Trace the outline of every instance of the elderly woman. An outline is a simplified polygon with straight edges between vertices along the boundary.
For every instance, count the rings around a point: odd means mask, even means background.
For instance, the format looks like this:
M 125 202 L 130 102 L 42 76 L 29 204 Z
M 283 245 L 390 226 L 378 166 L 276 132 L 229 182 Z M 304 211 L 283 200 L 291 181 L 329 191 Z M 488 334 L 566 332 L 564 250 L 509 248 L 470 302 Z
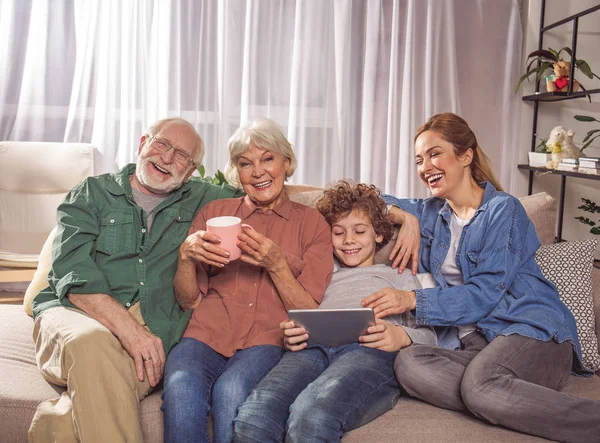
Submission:
M 287 318 L 287 309 L 317 308 L 331 277 L 333 268 L 330 228 L 324 218 L 317 210 L 290 201 L 283 184 L 294 172 L 296 161 L 292 147 L 276 123 L 267 119 L 258 119 L 240 127 L 229 141 L 230 160 L 226 170 L 229 181 L 243 188 L 246 197 L 220 200 L 205 206 L 196 216 L 186 240 L 181 246 L 174 286 L 178 302 L 183 310 L 194 309 L 181 341 L 171 351 L 166 362 L 163 400 L 165 442 L 208 441 L 208 413 L 213 415 L 213 442 L 227 442 L 231 440 L 233 420 L 237 409 L 252 389 L 279 361 L 284 351 L 279 323 Z M 238 245 L 243 253 L 238 260 L 230 261 L 228 252 L 219 246 L 220 237 L 206 231 L 206 222 L 211 218 L 225 215 L 239 217 L 246 226 L 238 237 Z

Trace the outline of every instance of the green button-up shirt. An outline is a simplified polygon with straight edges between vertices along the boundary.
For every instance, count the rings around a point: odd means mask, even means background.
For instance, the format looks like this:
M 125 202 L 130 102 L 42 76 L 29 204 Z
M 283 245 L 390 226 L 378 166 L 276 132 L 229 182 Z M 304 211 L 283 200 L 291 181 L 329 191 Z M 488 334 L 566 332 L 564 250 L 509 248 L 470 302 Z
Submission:
M 88 178 L 71 190 L 58 208 L 58 229 L 53 245 L 53 262 L 48 278 L 49 285 L 33 301 L 34 318 L 45 310 L 57 306 L 76 307 L 66 298 L 67 293 L 84 294 L 104 293 L 110 295 L 127 308 L 139 300 L 142 314 L 150 331 L 162 339 L 166 353 L 179 340 L 189 319 L 190 312 L 184 313 L 177 304 L 172 285 L 177 268 L 178 248 L 186 237 L 195 213 L 204 205 L 213 200 L 240 196 L 244 193 L 229 186 L 217 186 L 201 181 L 189 181 L 165 198 L 155 209 L 151 231 L 148 233 L 146 222 L 147 214 L 134 202 L 129 177 L 136 170 L 132 163 L 115 173 Z

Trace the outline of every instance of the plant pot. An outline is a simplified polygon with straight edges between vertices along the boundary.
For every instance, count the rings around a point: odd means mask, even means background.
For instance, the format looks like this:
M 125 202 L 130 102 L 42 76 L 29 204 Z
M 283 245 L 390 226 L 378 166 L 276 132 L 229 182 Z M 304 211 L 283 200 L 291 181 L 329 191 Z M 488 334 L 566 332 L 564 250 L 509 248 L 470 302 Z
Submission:
M 529 164 L 530 166 L 539 167 L 546 167 L 547 163 L 547 162 L 551 161 L 551 154 L 549 153 L 531 152 L 528 153 L 529 159 Z

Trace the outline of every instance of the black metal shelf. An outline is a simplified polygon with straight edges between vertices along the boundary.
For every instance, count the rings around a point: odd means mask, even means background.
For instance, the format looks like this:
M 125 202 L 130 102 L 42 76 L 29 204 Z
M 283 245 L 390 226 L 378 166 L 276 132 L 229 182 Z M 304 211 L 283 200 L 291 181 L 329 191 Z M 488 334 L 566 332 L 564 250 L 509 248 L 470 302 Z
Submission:
M 572 92 L 573 82 L 569 82 L 569 89 L 571 92 L 540 92 L 540 83 L 538 79 L 536 82 L 535 94 L 522 97 L 523 102 L 533 102 L 533 114 L 531 148 L 533 153 L 537 144 L 537 132 L 539 105 L 540 102 L 553 102 L 574 99 L 600 93 L 600 89 Z M 528 187 L 528 195 L 532 195 L 534 174 L 537 172 L 561 176 L 560 197 L 558 211 L 558 219 L 557 240 L 562 242 L 562 231 L 563 223 L 566 182 L 567 177 L 573 177 L 588 180 L 600 180 L 600 175 L 587 174 L 573 171 L 554 170 L 543 167 L 536 167 L 522 164 L 517 166 L 519 169 L 528 171 L 529 176 Z M 573 26 L 571 47 L 572 51 L 572 59 L 576 59 L 577 40 L 578 32 L 578 23 L 580 18 L 600 10 L 600 5 L 592 7 L 548 25 L 544 26 L 546 0 L 542 0 L 540 14 L 540 25 L 538 39 L 538 49 L 542 50 L 544 33 L 549 30 L 561 25 L 571 22 Z M 570 77 L 574 79 L 574 63 L 571 67 Z
M 579 12 L 581 13 L 574 14 L 561 20 L 541 28 L 541 32 L 545 32 L 553 28 L 566 23 L 587 15 L 600 9 L 600 5 L 597 5 L 586 10 Z
M 560 196 L 558 210 L 558 215 L 557 240 L 562 241 L 563 218 L 564 214 L 564 206 L 566 187 L 566 177 L 572 177 L 593 180 L 600 180 L 600 175 L 582 173 L 573 171 L 569 171 L 550 169 L 543 167 L 537 167 L 524 164 L 518 165 L 518 169 L 529 171 L 530 179 L 529 181 L 530 185 L 530 190 L 528 195 L 531 195 L 531 190 L 534 172 L 546 173 L 550 175 L 556 175 L 561 177 Z
M 525 164 L 519 164 L 518 169 L 526 170 L 543 173 L 547 173 L 555 175 L 559 175 L 587 179 L 596 180 L 600 180 L 600 175 L 596 174 L 580 173 L 581 172 L 570 171 L 551 169 L 543 167 L 538 167 L 532 166 Z
M 592 89 L 594 90 L 580 91 L 574 92 L 570 94 L 567 92 L 538 92 L 534 94 L 521 97 L 523 101 L 540 102 L 550 102 L 567 100 L 579 98 L 600 93 L 600 89 Z

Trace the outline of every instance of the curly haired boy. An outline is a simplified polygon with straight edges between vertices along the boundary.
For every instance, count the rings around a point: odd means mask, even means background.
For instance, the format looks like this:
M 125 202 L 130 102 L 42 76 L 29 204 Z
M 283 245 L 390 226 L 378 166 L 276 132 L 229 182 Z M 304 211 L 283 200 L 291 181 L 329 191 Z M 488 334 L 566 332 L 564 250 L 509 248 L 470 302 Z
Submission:
M 234 441 L 280 442 L 286 438 L 290 441 L 339 441 L 345 432 L 364 424 L 392 408 L 400 395 L 399 385 L 394 374 L 393 363 L 399 349 L 418 343 L 434 345 L 438 342 L 433 328 L 418 326 L 410 313 L 391 315 L 377 321 L 358 342 L 335 347 L 307 344 L 308 332 L 290 321 L 282 322 L 288 351 L 275 368 L 259 383 L 239 409 L 234 424 Z M 375 186 L 341 181 L 326 191 L 316 206 L 332 227 L 332 240 L 335 256 L 339 263 L 319 309 L 359 308 L 366 297 L 378 291 L 410 290 L 421 288 L 419 280 L 408 272 L 400 274 L 389 266 L 374 263 L 376 250 L 386 244 L 392 237 L 393 227 L 388 218 L 386 205 L 380 197 L 381 193 Z

